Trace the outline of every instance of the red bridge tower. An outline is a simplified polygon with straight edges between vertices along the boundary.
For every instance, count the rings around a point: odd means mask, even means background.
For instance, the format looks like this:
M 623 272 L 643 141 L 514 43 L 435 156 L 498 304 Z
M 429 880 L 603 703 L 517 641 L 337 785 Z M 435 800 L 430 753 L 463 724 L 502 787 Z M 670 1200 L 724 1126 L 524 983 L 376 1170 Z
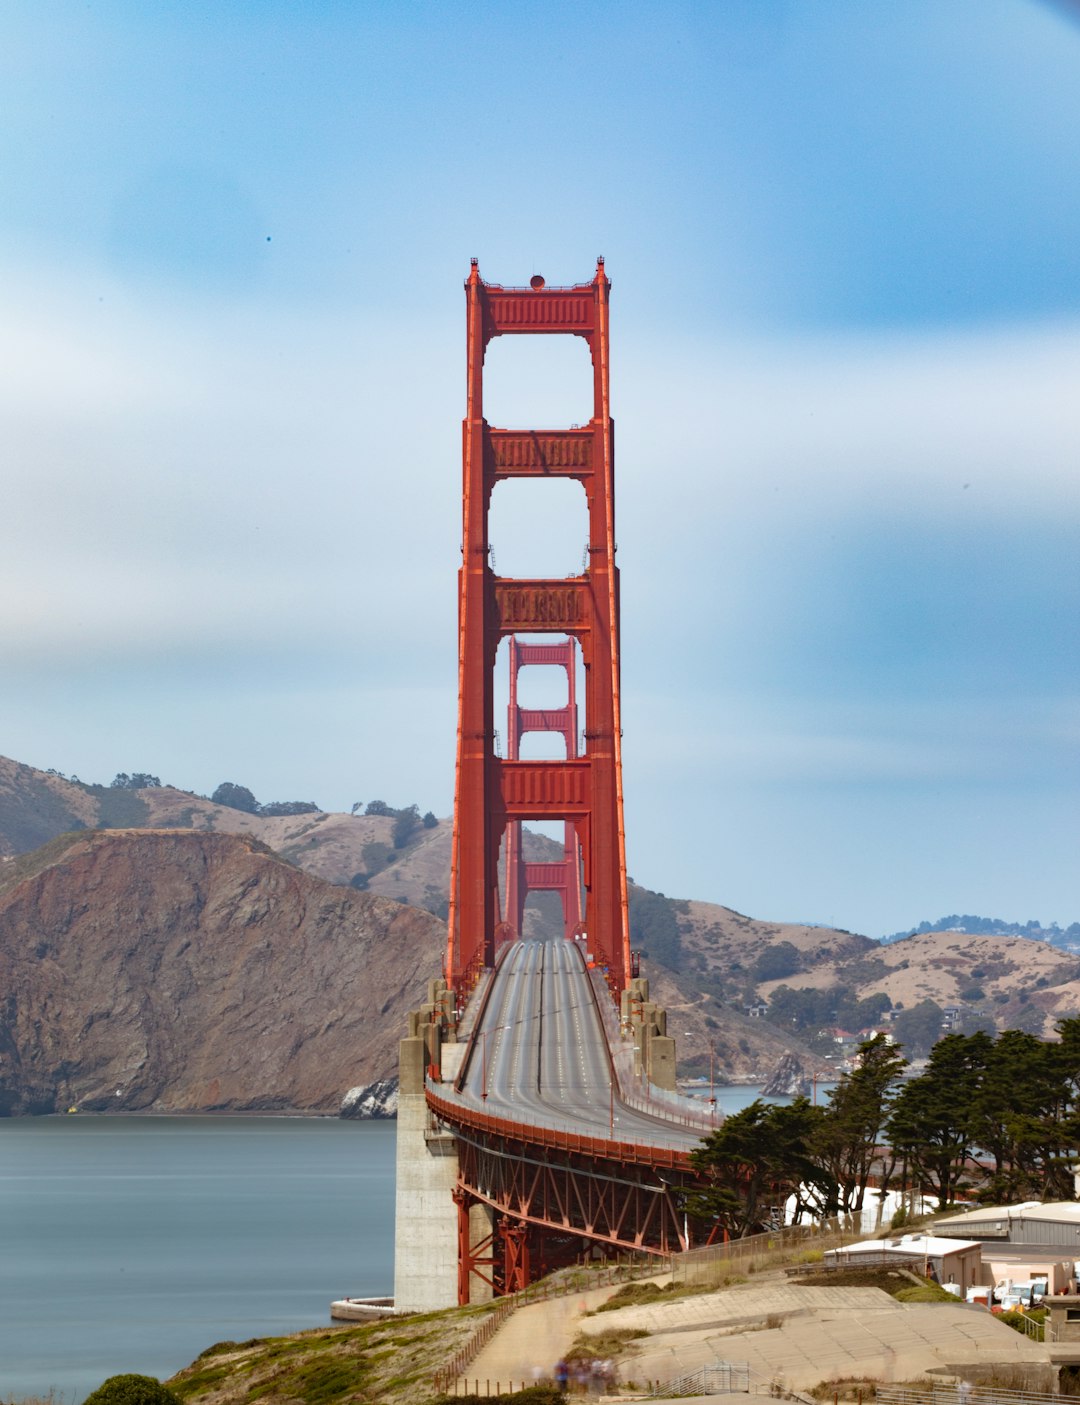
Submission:
M 521 738 L 532 731 L 562 735 L 568 760 L 577 758 L 576 645 L 572 637 L 558 643 L 528 644 L 511 635 L 509 642 L 508 756 L 511 761 L 519 760 Z M 569 820 L 564 822 L 563 857 L 559 861 L 529 862 L 524 859 L 521 821 L 510 821 L 506 831 L 506 897 L 503 927 L 509 939 L 522 936 L 524 900 L 529 892 L 548 891 L 560 895 L 565 937 L 570 938 L 583 934 L 580 879 L 580 852 L 575 825 Z M 544 665 L 564 668 L 567 678 L 567 702 L 563 707 L 535 709 L 521 707 L 518 702 L 518 675 L 522 666 Z
M 569 838 L 563 864 L 581 865 L 585 892 L 584 926 L 596 963 L 606 968 L 613 993 L 625 988 L 631 975 L 623 816 L 619 687 L 619 593 L 614 540 L 613 428 L 609 400 L 609 284 L 601 258 L 591 283 L 551 289 L 536 275 L 525 289 L 483 283 L 475 259 L 467 283 L 467 411 L 463 429 L 463 560 L 459 577 L 459 697 L 455 803 L 446 978 L 460 999 L 469 992 L 482 968 L 493 964 L 501 911 L 498 879 L 499 847 L 509 827 L 521 821 L 564 820 Z M 518 635 L 551 634 L 568 652 L 568 673 L 572 674 L 574 640 L 580 648 L 585 670 L 585 746 L 580 756 L 574 744 L 563 761 L 528 761 L 518 757 L 516 718 L 511 716 L 511 752 L 504 761 L 495 754 L 493 665 L 501 638 Z M 483 417 L 483 366 L 487 345 L 495 335 L 581 335 L 589 344 L 593 369 L 593 413 L 587 428 L 511 430 L 491 428 Z M 493 487 L 501 480 L 527 478 L 570 478 L 582 485 L 587 499 L 589 526 L 588 565 L 582 575 L 557 579 L 497 578 L 489 564 L 488 515 Z M 518 895 L 508 891 L 507 919 L 515 927 L 520 920 L 521 872 L 516 858 Z M 544 648 L 515 641 L 517 649 Z

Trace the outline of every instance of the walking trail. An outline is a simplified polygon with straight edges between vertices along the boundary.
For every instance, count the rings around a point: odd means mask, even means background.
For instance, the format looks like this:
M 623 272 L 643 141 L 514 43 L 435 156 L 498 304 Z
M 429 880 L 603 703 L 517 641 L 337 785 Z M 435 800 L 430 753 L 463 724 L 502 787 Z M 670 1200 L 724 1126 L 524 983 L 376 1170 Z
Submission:
M 622 1285 L 611 1285 L 543 1301 L 518 1309 L 495 1334 L 491 1341 L 484 1347 L 461 1379 L 461 1387 L 479 1380 L 482 1393 L 488 1380 L 494 1393 L 497 1381 L 505 1388 L 509 1383 L 534 1384 L 534 1368 L 539 1367 L 549 1378 L 555 1364 L 567 1351 L 579 1333 L 582 1318 L 609 1298 Z

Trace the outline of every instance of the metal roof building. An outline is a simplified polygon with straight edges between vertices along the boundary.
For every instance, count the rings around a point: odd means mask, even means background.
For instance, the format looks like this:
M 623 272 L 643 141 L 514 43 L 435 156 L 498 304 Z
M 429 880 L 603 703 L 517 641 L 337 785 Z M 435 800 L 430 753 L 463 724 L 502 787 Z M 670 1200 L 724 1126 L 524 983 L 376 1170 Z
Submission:
M 1044 1247 L 1062 1251 L 1062 1258 L 1080 1258 L 1080 1203 L 1073 1201 L 1041 1203 L 1032 1201 L 1010 1206 L 983 1207 L 936 1222 L 935 1231 L 943 1235 L 962 1236 L 967 1239 L 1033 1247 Z

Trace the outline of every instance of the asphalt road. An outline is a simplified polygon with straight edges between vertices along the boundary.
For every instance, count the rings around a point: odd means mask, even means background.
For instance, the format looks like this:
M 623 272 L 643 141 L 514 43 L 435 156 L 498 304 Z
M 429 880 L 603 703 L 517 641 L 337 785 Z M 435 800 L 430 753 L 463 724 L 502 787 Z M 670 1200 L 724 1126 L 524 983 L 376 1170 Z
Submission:
M 496 975 L 481 1027 L 474 1033 L 466 1061 L 460 1100 L 484 1107 L 494 1115 L 636 1144 L 690 1149 L 698 1145 L 704 1132 L 628 1106 L 621 1098 L 612 1070 L 603 1026 L 598 1014 L 588 972 L 578 948 L 569 941 L 517 942 L 506 955 Z

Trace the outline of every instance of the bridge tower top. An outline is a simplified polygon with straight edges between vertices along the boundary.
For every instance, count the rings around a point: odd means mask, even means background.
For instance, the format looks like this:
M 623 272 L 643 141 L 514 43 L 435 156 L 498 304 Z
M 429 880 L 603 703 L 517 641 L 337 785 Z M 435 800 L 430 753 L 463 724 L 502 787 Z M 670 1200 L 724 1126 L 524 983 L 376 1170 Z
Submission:
M 630 961 L 623 808 L 619 682 L 619 582 L 615 563 L 613 426 L 610 410 L 609 355 L 609 283 L 601 257 L 589 283 L 550 288 L 538 273 L 523 288 L 484 283 L 474 258 L 465 286 L 467 310 L 467 401 L 463 432 L 463 558 L 459 576 L 459 694 L 454 823 L 446 969 L 447 982 L 462 998 L 494 956 L 496 931 L 501 920 L 498 868 L 502 838 L 512 821 L 564 820 L 575 829 L 582 856 L 588 948 L 616 993 L 629 981 Z M 496 756 L 493 676 L 496 651 L 502 637 L 553 635 L 542 643 L 519 641 L 520 650 L 560 648 L 576 640 L 585 666 L 584 752 L 556 762 Z M 593 413 L 587 427 L 510 430 L 490 426 L 483 415 L 483 377 L 486 346 L 496 335 L 581 335 L 589 344 L 593 373 Z M 570 578 L 505 578 L 494 575 L 489 556 L 488 515 L 494 484 L 507 479 L 564 477 L 581 483 L 588 507 L 589 538 L 585 571 Z

